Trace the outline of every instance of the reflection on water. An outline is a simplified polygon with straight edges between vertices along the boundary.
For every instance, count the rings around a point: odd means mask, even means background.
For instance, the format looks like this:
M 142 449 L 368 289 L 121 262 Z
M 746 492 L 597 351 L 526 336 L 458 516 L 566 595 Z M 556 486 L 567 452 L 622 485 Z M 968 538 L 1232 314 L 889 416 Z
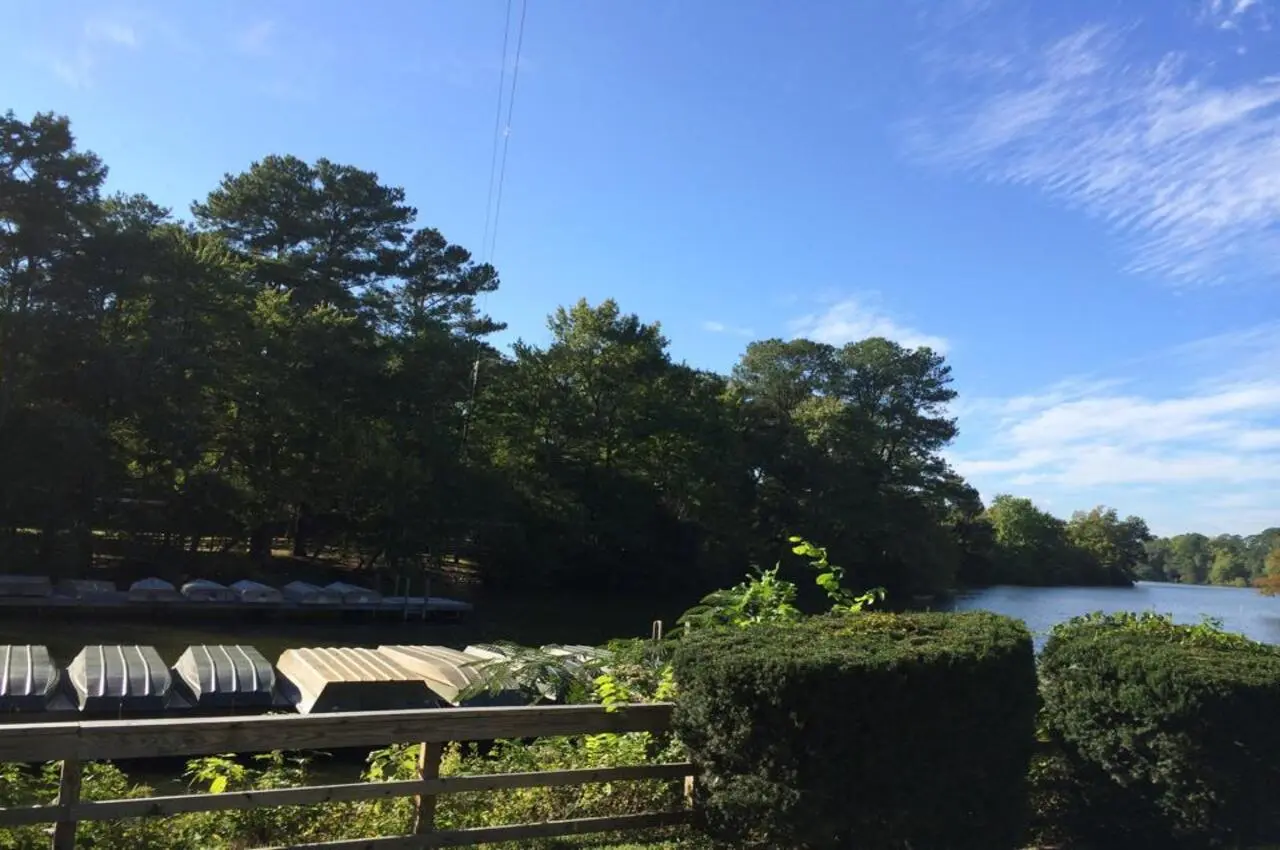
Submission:
M 953 610 L 987 610 L 1024 620 L 1035 635 L 1037 648 L 1042 646 L 1047 633 L 1055 624 L 1089 612 L 1149 611 L 1170 615 L 1179 623 L 1196 624 L 1206 616 L 1220 619 L 1226 629 L 1263 642 L 1280 644 L 1280 598 L 1267 597 L 1250 588 L 1203 586 L 1140 582 L 1132 588 L 1034 588 L 999 586 L 963 595 L 952 603 Z

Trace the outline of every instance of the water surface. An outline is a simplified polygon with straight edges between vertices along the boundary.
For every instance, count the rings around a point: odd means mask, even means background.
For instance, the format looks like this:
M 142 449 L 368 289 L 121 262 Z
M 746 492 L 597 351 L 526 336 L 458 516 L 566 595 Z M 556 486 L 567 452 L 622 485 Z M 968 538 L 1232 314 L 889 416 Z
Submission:
M 951 610 L 987 610 L 1024 620 L 1035 635 L 1037 648 L 1042 646 L 1049 630 L 1055 625 L 1076 616 L 1092 612 L 1148 611 L 1170 615 L 1179 623 L 1196 624 L 1206 616 L 1221 619 L 1226 629 L 1263 642 L 1280 644 L 1280 597 L 1267 597 L 1250 588 L 1139 582 L 1133 588 L 1078 587 L 1032 588 L 1026 587 L 996 586 L 963 595 L 950 604 Z

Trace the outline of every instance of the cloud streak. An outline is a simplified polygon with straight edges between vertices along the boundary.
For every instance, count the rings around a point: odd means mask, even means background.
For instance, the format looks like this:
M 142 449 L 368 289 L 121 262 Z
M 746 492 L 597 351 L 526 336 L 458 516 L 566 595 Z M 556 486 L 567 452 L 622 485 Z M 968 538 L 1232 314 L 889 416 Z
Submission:
M 729 325 L 719 321 L 710 320 L 702 322 L 702 329 L 710 333 L 721 334 L 728 334 L 745 337 L 750 337 L 754 335 L 752 328 Z
M 121 22 L 101 19 L 94 19 L 86 22 L 84 30 L 87 40 L 95 42 L 104 42 L 131 49 L 139 46 L 140 42 L 139 36 L 134 28 Z
M 924 332 L 903 324 L 859 298 L 848 297 L 829 305 L 825 310 L 798 317 L 789 322 L 788 326 L 794 337 L 801 337 L 834 345 L 839 345 L 872 337 L 884 337 L 909 348 L 928 347 L 943 354 L 950 348 L 946 338 Z
M 273 36 L 276 30 L 276 23 L 272 20 L 260 20 L 246 28 L 238 34 L 235 40 L 235 46 L 241 52 L 249 55 L 260 56 L 270 55 Z
M 929 116 L 911 124 L 910 149 L 928 161 L 993 181 L 1031 187 L 1105 222 L 1122 236 L 1130 254 L 1128 270 L 1183 285 L 1233 281 L 1248 276 L 1280 274 L 1280 85 L 1280 78 L 1268 77 L 1220 86 L 1194 71 L 1188 57 L 1172 52 L 1145 63 L 1125 55 L 1125 31 L 1090 25 L 1031 53 L 979 64 L 1000 69 L 977 81 L 983 91 L 938 117 Z M 1250 10 L 1237 2 L 1229 10 L 1237 19 Z
M 1164 530 L 1181 531 L 1203 528 L 1253 533 L 1265 525 L 1280 525 L 1280 378 L 1273 369 L 1245 375 L 1234 364 L 1242 352 L 1250 352 L 1257 361 L 1280 362 L 1280 338 L 1266 336 L 1267 324 L 1238 334 L 1214 337 L 1164 352 L 1159 359 L 1166 373 L 1188 374 L 1185 384 L 1168 395 L 1157 397 L 1142 391 L 1143 383 L 1133 380 L 1065 382 L 1026 396 L 973 402 L 958 411 L 962 431 L 970 434 L 969 446 L 949 458 L 988 497 L 1005 490 L 1086 508 L 1097 502 L 1124 502 L 1121 509 L 1142 514 Z M 1210 364 L 1211 352 L 1216 346 L 1219 359 Z M 1208 377 L 1196 377 L 1194 372 L 1208 368 Z
M 1270 29 L 1270 19 L 1269 10 L 1263 0 L 1204 0 L 1200 12 L 1200 20 L 1223 30 L 1240 30 L 1251 24 L 1263 29 Z

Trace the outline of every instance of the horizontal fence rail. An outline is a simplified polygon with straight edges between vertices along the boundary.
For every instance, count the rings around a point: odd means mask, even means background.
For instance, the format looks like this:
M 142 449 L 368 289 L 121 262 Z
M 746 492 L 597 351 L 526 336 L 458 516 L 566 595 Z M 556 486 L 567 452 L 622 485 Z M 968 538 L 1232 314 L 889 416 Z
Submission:
M 696 770 L 688 762 L 516 773 L 438 776 L 442 748 L 450 742 L 628 732 L 664 732 L 670 727 L 671 704 L 646 704 L 609 710 L 597 705 L 438 709 L 305 715 L 72 722 L 0 725 L 0 762 L 62 762 L 58 801 L 49 805 L 0 809 L 0 827 L 53 823 L 53 850 L 74 850 L 77 823 L 143 817 L 165 817 L 178 814 L 406 797 L 416 797 L 415 834 L 289 846 L 296 850 L 307 848 L 421 848 L 474 846 L 479 844 L 652 828 L 688 822 L 688 809 L 443 831 L 434 830 L 435 798 L 447 794 L 639 780 L 685 780 L 687 790 Z M 407 742 L 420 743 L 418 779 L 95 801 L 80 800 L 81 765 L 95 760 L 174 757 L 381 746 Z

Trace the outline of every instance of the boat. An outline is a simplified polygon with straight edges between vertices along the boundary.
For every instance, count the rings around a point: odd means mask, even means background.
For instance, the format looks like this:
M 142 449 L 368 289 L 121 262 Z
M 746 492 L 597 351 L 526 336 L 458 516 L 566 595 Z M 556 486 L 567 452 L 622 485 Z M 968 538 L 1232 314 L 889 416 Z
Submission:
M 302 714 L 342 711 L 393 710 L 439 707 L 441 701 L 428 687 L 423 678 L 405 669 L 375 650 L 364 648 L 305 648 L 285 650 L 276 663 L 281 695 Z
M 326 585 L 324 590 L 337 595 L 343 604 L 379 604 L 382 600 L 382 596 L 377 592 L 360 586 L 338 581 Z
M 40 645 L 2 645 L 0 649 L 0 713 L 21 712 L 39 712 L 46 709 L 59 684 L 59 670 L 50 657 L 47 647 Z
M 114 583 L 110 581 L 95 579 L 64 579 L 58 583 L 56 589 L 59 595 L 68 596 L 78 599 L 98 600 L 119 595 L 119 591 Z
M 235 602 L 238 598 L 237 594 L 231 589 L 219 583 L 204 579 L 196 579 L 183 584 L 181 588 L 181 595 L 190 601 L 207 602 Z
M 53 589 L 51 580 L 46 576 L 12 575 L 0 575 L 0 597 L 12 597 L 35 598 L 48 597 L 52 595 Z
M 528 700 L 518 690 L 502 689 L 496 693 L 480 691 L 486 680 L 482 667 L 489 659 L 444 647 L 428 645 L 382 645 L 377 649 L 401 667 L 423 678 L 429 688 L 444 702 L 454 706 L 464 705 L 483 706 L 527 704 Z
M 284 585 L 281 589 L 282 594 L 285 599 L 301 605 L 333 605 L 340 604 L 342 600 L 338 594 L 316 585 L 301 581 L 294 581 Z
M 155 577 L 148 577 L 135 582 L 129 588 L 127 597 L 130 602 L 149 602 L 174 601 L 182 598 L 172 583 Z
M 214 708 L 218 709 L 269 708 L 277 702 L 275 669 L 255 647 L 236 645 L 195 645 L 187 648 L 172 669 L 173 675 L 193 706 L 198 709 Z
M 268 585 L 249 580 L 240 580 L 233 583 L 229 588 L 240 602 L 254 604 L 280 604 L 283 600 L 283 594 L 275 588 Z
M 155 648 L 150 646 L 96 645 L 83 648 L 66 670 L 77 708 L 84 713 L 111 715 L 161 712 L 174 707 L 183 707 L 172 699 L 172 675 Z

